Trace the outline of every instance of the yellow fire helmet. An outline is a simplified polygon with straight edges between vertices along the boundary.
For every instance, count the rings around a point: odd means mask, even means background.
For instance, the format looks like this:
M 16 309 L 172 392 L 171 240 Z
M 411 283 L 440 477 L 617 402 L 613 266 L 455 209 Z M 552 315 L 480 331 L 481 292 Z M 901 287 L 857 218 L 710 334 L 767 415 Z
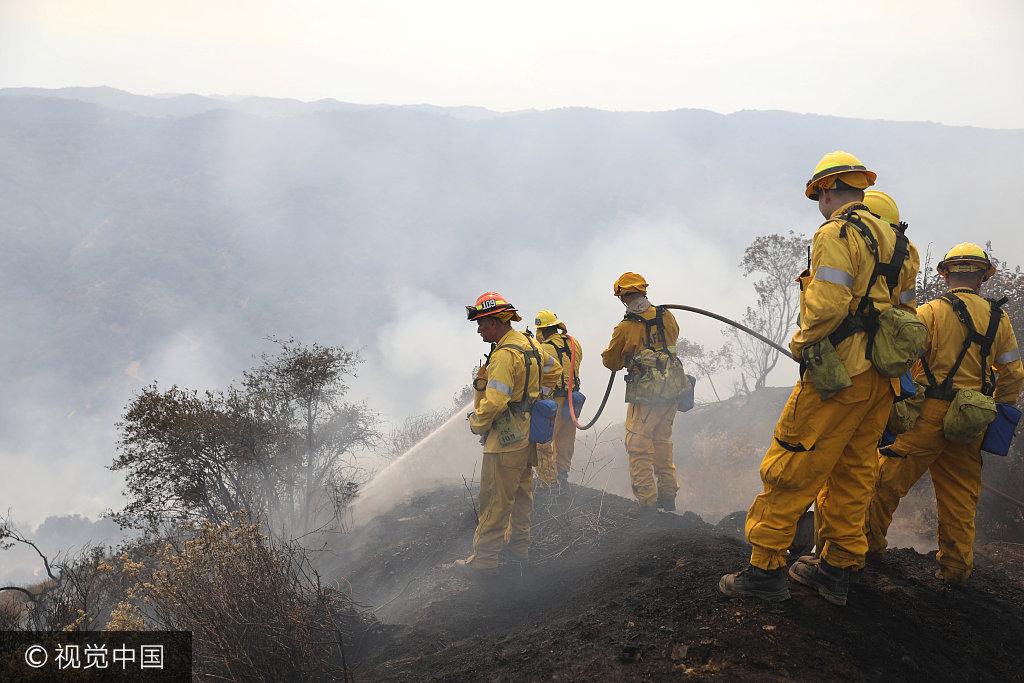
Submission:
M 502 295 L 496 292 L 486 292 L 479 296 L 473 306 L 466 306 L 467 320 L 474 321 L 489 316 L 495 316 L 505 322 L 522 320 L 517 311 Z
M 900 217 L 897 205 L 891 196 L 883 192 L 875 190 L 867 190 L 865 194 L 863 203 L 867 206 L 870 211 L 892 225 L 896 225 L 900 223 Z
M 984 280 L 991 278 L 995 273 L 996 269 L 988 255 L 981 247 L 973 243 L 965 242 L 956 245 L 947 252 L 943 260 L 937 264 L 937 271 L 941 274 L 948 272 L 969 272 L 981 270 L 985 271 Z
M 841 150 L 837 150 L 824 155 L 815 168 L 811 179 L 807 181 L 805 194 L 809 199 L 818 201 L 820 189 L 865 189 L 874 184 L 877 178 L 877 174 L 867 169 L 856 156 Z
M 648 283 L 641 275 L 631 272 L 625 272 L 614 282 L 613 292 L 616 297 L 632 292 L 645 293 L 648 287 Z
M 564 329 L 565 327 L 564 323 L 560 320 L 554 312 L 546 309 L 537 312 L 535 319 L 535 326 L 539 329 L 556 326 Z

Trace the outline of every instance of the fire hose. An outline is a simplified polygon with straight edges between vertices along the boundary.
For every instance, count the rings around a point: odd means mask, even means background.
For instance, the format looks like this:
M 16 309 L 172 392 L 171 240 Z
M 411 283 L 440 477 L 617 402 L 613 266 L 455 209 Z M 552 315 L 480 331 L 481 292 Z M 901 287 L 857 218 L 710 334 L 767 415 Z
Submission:
M 756 338 L 775 349 L 782 354 L 792 359 L 790 352 L 767 337 L 736 321 L 704 309 L 678 304 L 664 304 L 663 308 L 692 312 L 712 318 L 730 325 Z M 612 371 L 601 402 L 592 420 L 584 426 L 579 423 L 570 391 L 566 401 L 568 405 L 571 421 L 578 430 L 587 430 L 594 426 L 601 415 L 607 403 L 614 381 L 616 371 Z M 569 387 L 575 386 L 575 379 L 574 375 L 576 363 L 575 351 L 576 347 L 575 340 L 568 336 L 570 352 Z
M 721 315 L 699 308 L 676 304 L 664 304 L 663 308 L 692 312 L 712 318 L 725 323 L 746 333 L 765 343 L 792 360 L 797 361 L 789 351 L 770 339 L 742 324 Z M 601 402 L 592 420 L 585 425 L 581 425 L 576 414 L 571 389 L 566 399 L 571 420 L 575 427 L 580 430 L 587 430 L 594 426 L 601 415 L 607 403 L 617 371 L 612 371 Z M 575 340 L 569 336 L 570 357 L 569 388 L 575 386 L 575 379 L 574 375 L 576 362 L 575 351 Z M 982 487 L 991 492 L 1024 508 L 1024 502 L 1017 499 L 982 482 Z

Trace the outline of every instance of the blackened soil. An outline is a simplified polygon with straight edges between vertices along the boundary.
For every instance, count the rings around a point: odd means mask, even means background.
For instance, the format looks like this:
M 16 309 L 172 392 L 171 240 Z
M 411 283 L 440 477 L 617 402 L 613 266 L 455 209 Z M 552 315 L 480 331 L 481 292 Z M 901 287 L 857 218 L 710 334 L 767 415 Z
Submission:
M 775 604 L 724 598 L 716 589 L 721 574 L 744 567 L 748 554 L 742 540 L 689 514 L 639 518 L 631 501 L 576 487 L 570 500 L 539 496 L 534 547 L 535 564 L 526 578 L 480 584 L 443 567 L 469 551 L 475 519 L 468 491 L 444 489 L 401 506 L 349 536 L 339 554 L 348 559 L 337 574 L 342 585 L 350 584 L 356 600 L 372 606 L 384 623 L 353 670 L 355 680 L 673 680 L 684 678 L 759 680 L 1021 680 L 1024 654 L 1024 546 L 994 544 L 977 548 L 977 569 L 969 589 L 947 589 L 936 579 L 934 558 L 908 550 L 891 550 L 852 586 L 846 608 L 833 606 L 802 586 L 791 583 L 792 600 Z

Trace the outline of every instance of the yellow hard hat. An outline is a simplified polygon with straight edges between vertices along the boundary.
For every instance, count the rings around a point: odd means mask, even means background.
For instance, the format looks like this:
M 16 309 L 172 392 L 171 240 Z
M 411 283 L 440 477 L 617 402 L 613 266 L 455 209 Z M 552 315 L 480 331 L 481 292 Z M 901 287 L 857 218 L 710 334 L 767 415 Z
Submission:
M 649 285 L 642 276 L 636 273 L 630 272 L 625 272 L 615 281 L 613 291 L 616 297 L 632 292 L 645 293 Z
M 555 326 L 560 326 L 564 327 L 564 323 L 560 320 L 554 312 L 544 309 L 545 310 L 538 311 L 535 317 L 535 325 L 538 329 Z
M 896 225 L 900 223 L 900 215 L 897 205 L 891 196 L 883 192 L 875 190 L 870 190 L 865 192 L 863 203 L 867 206 L 870 211 L 892 225 Z
M 479 296 L 473 306 L 466 306 L 467 319 L 472 321 L 489 316 L 495 316 L 505 322 L 522 320 L 517 311 L 502 295 L 496 292 L 486 292 Z
M 984 280 L 987 280 L 995 274 L 996 270 L 988 255 L 979 245 L 967 241 L 956 245 L 946 253 L 944 259 L 937 264 L 937 271 L 941 274 L 948 272 L 960 272 L 985 271 Z
M 807 181 L 805 194 L 809 199 L 818 200 L 818 189 L 833 189 L 837 187 L 844 189 L 865 189 L 875 183 L 877 177 L 876 173 L 867 169 L 856 156 L 841 150 L 837 150 L 824 155 L 815 168 L 811 179 Z

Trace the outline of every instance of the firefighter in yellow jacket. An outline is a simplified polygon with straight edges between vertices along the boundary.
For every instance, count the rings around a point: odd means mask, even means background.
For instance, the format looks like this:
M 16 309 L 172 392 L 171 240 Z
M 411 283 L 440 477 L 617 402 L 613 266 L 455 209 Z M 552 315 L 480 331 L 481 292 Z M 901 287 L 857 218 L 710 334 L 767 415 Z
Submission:
M 528 559 L 533 505 L 533 467 L 536 463 L 536 448 L 529 438 L 532 407 L 545 388 L 550 393 L 561 375 L 561 365 L 532 339 L 512 328 L 511 322 L 522 320 L 515 308 L 497 292 L 487 292 L 480 296 L 474 305 L 466 307 L 468 320 L 475 321 L 481 338 L 493 346 L 486 364 L 480 368 L 475 381 L 474 411 L 467 416 L 471 432 L 482 437 L 483 457 L 480 475 L 479 517 L 470 558 L 455 561 L 456 567 L 471 571 L 476 576 L 494 575 L 504 562 L 514 568 Z
M 803 360 L 801 367 L 845 370 L 843 387 L 827 393 L 811 382 L 822 376 L 803 372 L 784 409 L 760 468 L 764 491 L 755 498 L 746 517 L 745 534 L 753 549 L 747 569 L 721 577 L 720 592 L 733 597 L 754 597 L 774 601 L 790 598 L 786 573 L 787 551 L 794 537 L 797 521 L 825 486 L 820 512 L 821 558 L 801 557 L 791 568 L 788 576 L 817 590 L 822 597 L 836 604 L 846 604 L 850 568 L 861 565 L 867 549 L 864 526 L 877 468 L 875 446 L 883 430 L 895 395 L 891 376 L 883 375 L 873 362 L 874 326 L 882 316 L 891 321 L 890 308 L 913 319 L 914 285 L 919 265 L 905 238 L 863 206 L 864 189 L 875 183 L 876 175 L 852 155 L 839 151 L 824 155 L 807 184 L 805 196 L 816 201 L 825 220 L 813 237 L 811 267 L 800 276 L 800 326 L 789 344 L 794 357 Z M 823 359 L 835 359 L 831 364 L 821 364 Z
M 581 345 L 575 338 L 568 335 L 566 325 L 551 310 L 540 310 L 535 317 L 537 339 L 545 351 L 557 358 L 562 369 L 562 374 L 554 389 L 553 397 L 558 407 L 555 419 L 554 435 L 550 444 L 537 444 L 538 466 L 538 477 L 544 485 L 551 487 L 557 486 L 558 492 L 568 492 L 568 477 L 575 446 L 576 428 L 570 416 L 567 402 L 573 391 L 579 391 L 579 372 L 583 354 Z
M 677 408 L 677 399 L 651 400 L 633 395 L 632 388 L 645 370 L 639 361 L 644 354 L 658 353 L 675 358 L 675 347 L 679 334 L 679 327 L 671 311 L 652 305 L 646 295 L 648 284 L 641 275 L 627 271 L 614 282 L 613 292 L 627 308 L 627 315 L 614 329 L 608 347 L 601 353 L 604 367 L 614 371 L 627 368 L 627 414 L 625 424 L 625 446 L 627 451 L 632 488 L 642 512 L 655 512 L 659 509 L 673 511 L 678 487 L 673 457 L 672 428 Z
M 880 470 L 868 517 L 867 536 L 871 553 L 886 549 L 886 533 L 899 502 L 924 473 L 929 470 L 934 487 L 938 513 L 939 577 L 950 583 L 964 583 L 972 573 L 976 509 L 981 487 L 982 462 L 981 449 L 988 410 L 978 410 L 981 420 L 960 436 L 948 418 L 952 402 L 961 392 L 978 392 L 994 403 L 1016 403 L 1024 381 L 1024 368 L 1010 320 L 997 303 L 982 298 L 978 293 L 982 283 L 996 272 L 986 252 L 976 244 L 962 243 L 952 248 L 937 266 L 949 289 L 945 295 L 920 306 L 916 312 L 929 331 L 928 350 L 913 371 L 915 382 L 926 387 L 921 413 L 910 430 L 897 436 L 895 443 L 879 450 Z M 956 403 L 963 406 L 966 394 Z
M 864 193 L 863 203 L 871 213 L 885 221 L 895 230 L 904 235 L 909 227 L 901 218 L 897 204 L 891 196 L 884 192 L 876 190 L 869 190 Z M 816 540 L 822 522 L 819 511 L 825 503 L 827 496 L 827 486 L 823 486 L 816 499 L 814 515 L 815 533 Z M 909 243 L 910 257 L 916 264 L 920 262 L 916 247 L 911 243 Z M 855 570 L 862 569 L 862 565 Z

